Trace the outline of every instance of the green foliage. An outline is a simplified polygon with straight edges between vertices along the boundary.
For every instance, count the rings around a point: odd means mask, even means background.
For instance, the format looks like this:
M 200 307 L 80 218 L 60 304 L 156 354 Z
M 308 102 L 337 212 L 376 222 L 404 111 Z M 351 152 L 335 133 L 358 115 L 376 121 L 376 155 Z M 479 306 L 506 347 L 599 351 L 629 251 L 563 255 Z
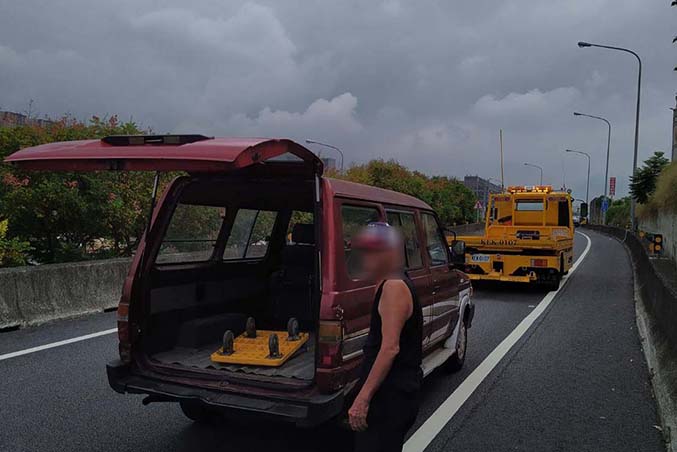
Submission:
M 363 165 L 353 165 L 343 174 L 330 174 L 335 177 L 405 193 L 423 200 L 433 207 L 444 224 L 451 225 L 466 223 L 473 220 L 475 213 L 473 209 L 476 200 L 474 194 L 469 190 L 458 180 L 444 176 L 427 176 L 419 172 L 410 170 L 393 160 L 373 160 Z
M 606 219 L 608 225 L 624 228 L 629 227 L 631 222 L 630 217 L 630 211 L 631 197 L 625 197 L 613 201 L 607 212 Z
M 30 245 L 26 242 L 22 242 L 15 238 L 7 239 L 8 224 L 8 220 L 0 221 L 0 266 L 8 267 L 25 265 L 26 261 L 27 253 L 30 249 Z
M 49 263 L 131 255 L 144 231 L 148 213 L 154 174 L 147 173 L 113 172 L 83 173 L 25 172 L 1 162 L 7 156 L 23 148 L 51 142 L 99 138 L 109 135 L 145 133 L 133 122 L 122 123 L 114 116 L 109 118 L 94 117 L 85 124 L 67 116 L 55 122 L 11 127 L 0 127 L 0 219 L 4 219 L 0 248 L 0 266 L 21 265 L 27 262 Z M 365 164 L 353 166 L 338 177 L 405 193 L 424 200 L 436 210 L 445 224 L 450 225 L 468 222 L 474 218 L 474 195 L 456 179 L 439 176 L 430 177 L 408 169 L 394 161 L 373 160 Z M 220 212 L 212 211 L 203 215 L 192 211 L 186 211 L 185 223 L 192 225 L 193 233 L 205 232 L 207 239 L 211 238 L 209 231 L 217 230 L 221 220 Z M 265 213 L 259 217 L 252 238 L 252 242 L 265 241 L 273 220 Z M 171 247 L 177 251 L 194 249 L 197 245 L 172 243 Z M 245 231 L 233 230 L 232 235 L 236 238 L 249 232 L 251 225 Z M 161 182 L 160 193 L 171 178 L 165 177 Z M 302 214 L 304 221 L 311 214 Z
M 0 164 L 0 218 L 9 219 L 7 238 L 30 243 L 30 259 L 40 263 L 60 262 L 98 257 L 130 255 L 143 230 L 148 209 L 153 175 L 144 173 L 76 173 L 24 172 L 5 164 Z M 86 124 L 67 117 L 50 124 L 0 128 L 0 160 L 21 148 L 57 141 L 99 138 L 116 134 L 137 134 L 142 132 L 133 122 L 122 123 L 114 116 L 106 119 L 94 117 Z
M 664 152 L 655 152 L 654 155 L 645 161 L 642 167 L 638 168 L 636 174 L 631 177 L 630 190 L 632 197 L 639 203 L 643 204 L 647 202 L 649 198 L 653 193 L 656 187 L 656 181 L 662 170 L 670 161 L 664 157 Z
M 654 193 L 650 196 L 648 200 L 639 210 L 639 216 L 643 218 L 655 217 L 661 213 L 677 213 L 677 162 L 672 162 L 663 169 L 656 182 L 656 187 Z

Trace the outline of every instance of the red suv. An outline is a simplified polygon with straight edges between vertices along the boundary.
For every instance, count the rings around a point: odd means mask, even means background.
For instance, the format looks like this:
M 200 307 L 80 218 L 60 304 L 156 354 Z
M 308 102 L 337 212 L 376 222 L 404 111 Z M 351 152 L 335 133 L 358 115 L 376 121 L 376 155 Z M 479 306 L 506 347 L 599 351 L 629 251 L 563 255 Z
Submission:
M 28 170 L 71 171 L 182 171 L 153 205 L 152 221 L 140 242 L 124 286 L 118 310 L 119 359 L 107 365 L 109 383 L 116 392 L 148 394 L 144 402 L 177 401 L 188 418 L 199 421 L 218 415 L 259 415 L 311 426 L 340 415 L 354 389 L 363 346 L 367 335 L 375 287 L 356 278 L 350 237 L 365 224 L 383 220 L 400 229 L 404 238 L 407 272 L 415 286 L 424 314 L 424 375 L 441 366 L 456 370 L 464 364 L 468 331 L 474 314 L 469 278 L 454 266 L 464 262 L 464 244 L 460 241 L 449 249 L 437 217 L 428 204 L 408 195 L 322 176 L 324 167 L 316 155 L 297 143 L 284 139 L 209 138 L 198 135 L 172 135 L 164 136 L 115 136 L 97 140 L 54 143 L 21 150 L 5 160 Z M 263 330 L 284 331 L 292 318 L 309 338 L 284 364 L 276 366 L 215 362 L 209 357 L 222 346 L 225 331 L 236 337 L 246 334 L 249 317 Z

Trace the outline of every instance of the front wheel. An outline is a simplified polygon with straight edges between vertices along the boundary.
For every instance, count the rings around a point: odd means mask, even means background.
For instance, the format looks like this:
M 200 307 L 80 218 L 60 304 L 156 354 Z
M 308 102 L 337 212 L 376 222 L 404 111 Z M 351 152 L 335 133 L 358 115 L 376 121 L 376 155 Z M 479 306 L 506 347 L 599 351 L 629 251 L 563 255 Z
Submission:
M 445 369 L 450 372 L 455 372 L 459 370 L 463 367 L 465 360 L 468 342 L 467 325 L 463 319 L 459 319 L 460 322 L 458 334 L 456 342 L 456 348 L 454 354 L 448 358 L 444 365 Z

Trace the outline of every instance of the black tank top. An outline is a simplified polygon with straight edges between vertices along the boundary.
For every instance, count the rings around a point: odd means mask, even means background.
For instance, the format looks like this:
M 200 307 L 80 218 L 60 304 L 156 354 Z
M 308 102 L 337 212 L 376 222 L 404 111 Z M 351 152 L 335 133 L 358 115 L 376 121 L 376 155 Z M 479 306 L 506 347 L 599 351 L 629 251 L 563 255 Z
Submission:
M 411 280 L 403 275 L 402 280 L 406 283 L 411 293 L 413 302 L 413 309 L 411 317 L 406 321 L 400 334 L 399 351 L 387 376 L 379 388 L 401 390 L 411 392 L 419 390 L 422 382 L 422 372 L 421 368 L 422 354 L 423 321 L 422 310 Z M 365 381 L 373 365 L 382 343 L 382 320 L 378 310 L 385 280 L 379 287 L 376 293 L 372 308 L 370 330 L 363 350 L 364 356 L 361 371 L 361 384 Z

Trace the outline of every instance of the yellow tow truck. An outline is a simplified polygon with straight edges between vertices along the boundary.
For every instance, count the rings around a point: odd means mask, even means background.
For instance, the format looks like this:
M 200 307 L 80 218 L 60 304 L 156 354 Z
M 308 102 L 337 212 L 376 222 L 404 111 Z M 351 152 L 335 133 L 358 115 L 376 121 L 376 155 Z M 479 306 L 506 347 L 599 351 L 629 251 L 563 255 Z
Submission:
M 552 186 L 510 186 L 504 193 L 490 195 L 485 222 L 485 231 L 483 236 L 460 236 L 447 238 L 451 243 L 454 239 L 465 242 L 466 256 L 465 271 L 472 280 L 486 280 L 542 284 L 553 291 L 558 287 L 561 277 L 568 272 L 573 263 L 574 227 L 572 213 L 572 202 L 570 193 L 561 191 L 553 191 Z

